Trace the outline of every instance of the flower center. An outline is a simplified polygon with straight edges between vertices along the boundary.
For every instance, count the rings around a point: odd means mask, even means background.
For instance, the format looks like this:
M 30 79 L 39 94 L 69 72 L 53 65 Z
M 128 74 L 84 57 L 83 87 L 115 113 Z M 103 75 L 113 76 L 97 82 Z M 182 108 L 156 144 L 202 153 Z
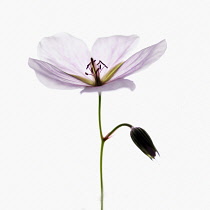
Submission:
M 91 72 L 89 73 L 85 72 L 86 75 L 92 75 L 94 77 L 95 81 L 95 86 L 101 86 L 103 84 L 100 79 L 100 73 L 104 68 L 108 68 L 100 59 L 97 63 L 92 57 L 91 60 L 89 64 L 87 65 L 86 69 L 87 69 Z

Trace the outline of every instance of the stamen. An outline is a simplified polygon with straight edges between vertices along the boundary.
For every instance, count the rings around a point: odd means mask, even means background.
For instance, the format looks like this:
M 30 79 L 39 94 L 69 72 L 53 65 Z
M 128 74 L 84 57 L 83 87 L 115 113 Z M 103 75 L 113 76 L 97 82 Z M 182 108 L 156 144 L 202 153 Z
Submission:
M 90 73 L 85 72 L 86 76 L 87 75 L 95 76 L 92 74 L 88 74 Z
M 92 61 L 87 65 L 86 69 L 89 69 L 90 73 L 85 72 L 86 75 L 90 75 L 94 77 L 95 79 L 95 85 L 98 86 L 102 85 L 102 83 L 100 79 L 100 75 L 101 71 L 105 68 L 109 68 L 100 60 L 99 59 L 98 63 L 96 63 L 96 59 L 95 61 L 92 57 L 90 60 Z
M 86 68 L 87 70 L 89 68 L 91 63 L 89 63 Z
M 96 73 L 95 65 L 95 61 L 97 61 L 92 59 L 94 58 L 91 58 L 91 69 L 92 71 L 90 72 Z
M 100 63 L 100 69 L 101 67 L 101 63 L 102 64 L 104 69 L 104 67 L 108 68 L 100 59 L 97 65 L 99 65 Z

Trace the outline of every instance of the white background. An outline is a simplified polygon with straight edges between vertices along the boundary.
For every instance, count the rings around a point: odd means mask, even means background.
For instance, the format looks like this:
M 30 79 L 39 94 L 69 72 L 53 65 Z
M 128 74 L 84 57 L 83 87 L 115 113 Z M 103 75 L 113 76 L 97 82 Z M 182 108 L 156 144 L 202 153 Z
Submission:
M 151 136 L 161 155 L 153 162 L 137 148 L 129 138 L 129 128 L 122 128 L 105 144 L 104 161 L 105 210 L 205 210 L 210 209 L 210 167 L 209 100 L 210 64 L 209 60 L 210 50 L 209 10 L 210 4 L 208 0 L 174 0 L 170 1 L 108 0 L 104 1 L 42 0 L 20 0 L 0 2 L 0 24 L 1 28 L 0 41 L 0 96 L 1 100 L 0 119 L 0 210 L 95 210 L 100 209 L 99 165 L 99 150 L 100 144 L 97 120 L 97 93 L 80 94 L 80 90 L 72 90 L 66 91 L 49 89 L 43 86 L 37 79 L 27 63 L 28 57 L 37 58 L 36 47 L 41 38 L 61 32 L 67 32 L 82 39 L 90 46 L 97 37 L 116 35 L 127 35 L 136 34 L 140 36 L 141 40 L 137 50 L 156 43 L 165 38 L 168 44 L 168 48 L 164 56 L 158 61 L 147 69 L 128 78 L 134 80 L 137 86 L 134 92 L 124 89 L 103 94 L 102 103 L 102 115 L 104 134 L 120 123 L 126 122 L 143 127 Z

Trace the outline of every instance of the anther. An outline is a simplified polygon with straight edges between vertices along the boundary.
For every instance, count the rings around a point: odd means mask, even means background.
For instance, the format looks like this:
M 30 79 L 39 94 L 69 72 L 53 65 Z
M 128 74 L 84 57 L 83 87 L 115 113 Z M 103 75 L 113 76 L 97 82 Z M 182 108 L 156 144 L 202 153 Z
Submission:
M 91 63 L 89 63 L 86 68 L 87 69 L 88 69 Z
M 93 76 L 95 75 L 85 72 L 86 75 L 90 75 Z
M 96 64 L 99 65 L 100 65 L 99 69 L 100 68 L 101 70 L 101 64 L 105 67 L 108 68 L 100 59 L 98 63 Z

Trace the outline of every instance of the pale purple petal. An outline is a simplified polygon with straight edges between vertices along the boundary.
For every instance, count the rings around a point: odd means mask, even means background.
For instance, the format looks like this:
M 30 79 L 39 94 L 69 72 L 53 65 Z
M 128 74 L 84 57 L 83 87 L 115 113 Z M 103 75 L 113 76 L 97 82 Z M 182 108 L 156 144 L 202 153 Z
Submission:
M 46 37 L 41 40 L 38 46 L 38 55 L 40 59 L 45 61 L 51 64 L 68 73 L 69 70 L 74 71 L 74 74 L 76 74 L 80 76 L 86 77 L 85 73 L 87 64 L 90 62 L 90 53 L 87 46 L 86 45 L 83 41 L 72 36 L 66 33 L 61 33 L 50 37 Z
M 46 62 L 30 58 L 29 57 L 28 63 L 31 68 L 35 70 L 37 76 L 40 81 L 41 82 L 46 86 L 50 88 L 61 89 L 84 88 L 82 87 L 87 86 L 89 85 L 87 84 L 86 84 L 79 80 L 67 74 L 56 67 Z
M 108 70 L 109 69 L 113 67 L 119 63 L 123 61 L 123 59 L 128 52 L 134 45 L 138 39 L 138 36 L 134 35 L 130 36 L 121 36 L 117 35 L 119 36 L 115 36 L 100 38 L 98 38 L 95 42 L 92 48 L 92 58 L 98 61 L 101 60 L 107 67 L 108 65 L 108 69 L 104 68 L 101 72 L 101 76 L 103 76 Z
M 81 93 L 88 92 L 100 92 L 116 90 L 122 88 L 127 88 L 133 91 L 135 88 L 136 87 L 133 81 L 126 79 L 119 79 L 108 83 L 101 86 L 95 86 L 85 87 L 81 92 Z
M 162 41 L 156 44 L 146 48 L 138 52 L 126 60 L 124 63 L 115 74 L 111 79 L 111 81 L 115 80 L 119 78 L 123 78 L 140 70 L 148 66 L 158 60 L 164 53 L 167 47 L 167 44 L 165 40 L 162 40 Z

